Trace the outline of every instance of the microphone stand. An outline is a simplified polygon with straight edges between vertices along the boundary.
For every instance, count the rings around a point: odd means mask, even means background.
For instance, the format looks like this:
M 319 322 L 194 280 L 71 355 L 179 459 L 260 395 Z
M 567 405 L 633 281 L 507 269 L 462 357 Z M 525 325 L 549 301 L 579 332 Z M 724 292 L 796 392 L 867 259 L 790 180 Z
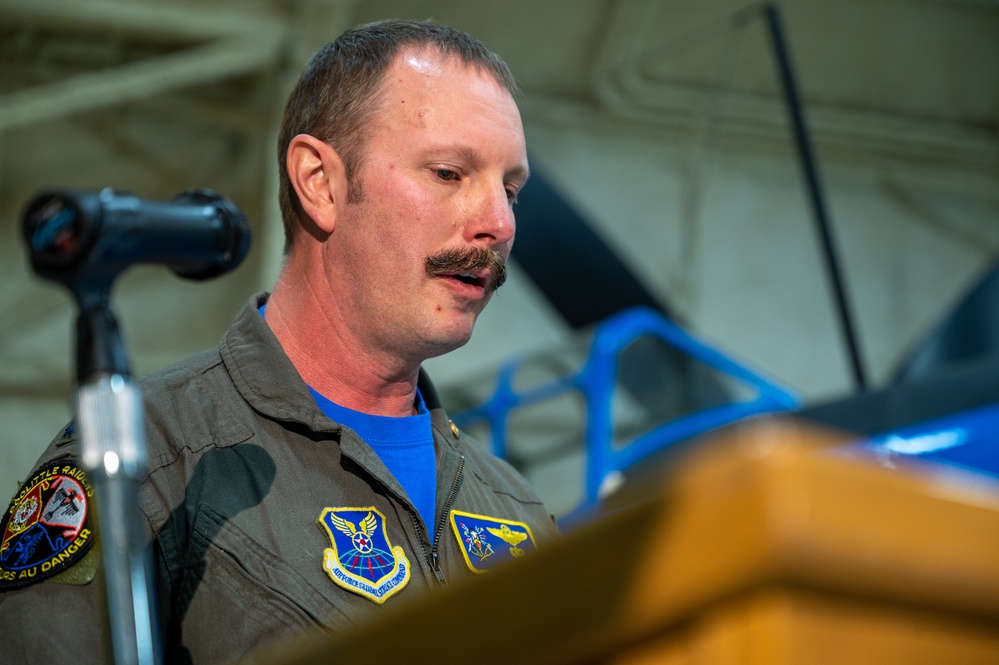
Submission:
M 165 263 L 183 278 L 198 280 L 212 278 L 236 267 L 246 257 L 250 242 L 250 227 L 244 215 L 233 203 L 209 190 L 187 190 L 168 205 L 146 202 L 106 188 L 97 193 L 61 191 L 43 193 L 30 203 L 23 218 L 23 235 L 29 247 L 32 267 L 39 276 L 57 281 L 69 289 L 78 304 L 76 361 L 77 415 L 82 447 L 81 460 L 95 490 L 112 652 L 114 665 L 160 665 L 163 653 L 157 627 L 155 591 L 151 559 L 141 521 L 138 488 L 148 469 L 141 393 L 131 379 L 125 349 L 110 303 L 111 288 L 118 275 L 134 263 Z
M 141 393 L 130 377 L 126 354 L 117 323 L 109 302 L 111 280 L 104 284 L 74 288 L 79 307 L 77 322 L 77 415 L 82 445 L 82 463 L 95 489 L 113 661 L 117 665 L 160 665 L 162 657 L 155 612 L 155 588 L 150 554 L 140 521 L 138 487 L 148 468 Z

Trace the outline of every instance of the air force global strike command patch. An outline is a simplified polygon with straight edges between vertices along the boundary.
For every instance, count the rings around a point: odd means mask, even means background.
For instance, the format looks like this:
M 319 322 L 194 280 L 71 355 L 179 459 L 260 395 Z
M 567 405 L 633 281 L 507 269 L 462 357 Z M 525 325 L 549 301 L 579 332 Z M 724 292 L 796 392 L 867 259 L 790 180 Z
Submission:
M 452 509 L 450 517 L 452 528 L 461 548 L 466 563 L 471 570 L 477 573 L 482 573 L 502 562 L 517 558 L 535 549 L 535 543 L 529 527 L 521 522 L 479 515 Z
M 84 556 L 91 546 L 94 534 L 89 517 L 89 507 L 93 492 L 83 470 L 71 463 L 60 462 L 48 465 L 40 470 L 25 483 L 13 499 L 0 525 L 2 540 L 0 544 L 0 590 L 20 588 L 54 576 L 70 567 Z
M 401 546 L 392 547 L 387 537 L 384 515 L 373 507 L 361 508 L 326 508 L 317 521 L 329 536 L 333 547 L 324 550 L 323 567 L 333 582 L 345 589 L 363 596 L 380 604 L 405 587 L 410 578 L 410 563 Z

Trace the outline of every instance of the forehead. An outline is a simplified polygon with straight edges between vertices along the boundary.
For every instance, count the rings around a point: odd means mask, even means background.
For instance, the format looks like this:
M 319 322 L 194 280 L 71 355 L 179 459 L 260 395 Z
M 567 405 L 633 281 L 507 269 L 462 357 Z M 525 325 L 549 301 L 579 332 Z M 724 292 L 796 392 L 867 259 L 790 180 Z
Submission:
M 403 49 L 393 60 L 386 72 L 379 90 L 380 96 L 376 121 L 405 122 L 421 126 L 461 117 L 467 122 L 483 118 L 510 124 L 522 134 L 519 111 L 510 91 L 499 82 L 488 69 L 473 63 L 468 63 L 455 56 L 445 55 L 432 48 L 413 49 Z
M 398 54 L 386 72 L 380 89 L 377 109 L 370 118 L 365 129 L 364 163 L 385 161 L 419 166 L 425 162 L 459 160 L 477 169 L 497 169 L 507 178 L 523 182 L 529 172 L 524 132 L 519 111 L 510 91 L 496 79 L 488 69 L 467 63 L 454 56 L 442 56 L 435 49 L 405 50 Z
M 383 89 L 406 84 L 423 85 L 432 85 L 436 82 L 445 82 L 455 75 L 481 78 L 499 90 L 511 93 L 495 77 L 488 67 L 479 63 L 462 59 L 459 55 L 445 53 L 432 46 L 411 46 L 401 48 L 390 63 L 383 81 Z

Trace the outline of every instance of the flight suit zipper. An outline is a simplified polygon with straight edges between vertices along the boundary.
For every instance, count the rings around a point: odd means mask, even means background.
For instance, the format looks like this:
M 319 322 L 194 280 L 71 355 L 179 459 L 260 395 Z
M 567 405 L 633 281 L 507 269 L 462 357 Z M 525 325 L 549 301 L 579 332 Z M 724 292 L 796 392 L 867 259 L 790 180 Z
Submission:
M 421 546 L 422 554 L 436 577 L 438 584 L 443 585 L 447 583 L 438 560 L 438 546 L 445 530 L 449 513 L 462 481 L 465 459 L 462 455 L 459 460 L 458 469 L 439 521 L 435 535 L 431 552 L 427 553 L 421 539 Z

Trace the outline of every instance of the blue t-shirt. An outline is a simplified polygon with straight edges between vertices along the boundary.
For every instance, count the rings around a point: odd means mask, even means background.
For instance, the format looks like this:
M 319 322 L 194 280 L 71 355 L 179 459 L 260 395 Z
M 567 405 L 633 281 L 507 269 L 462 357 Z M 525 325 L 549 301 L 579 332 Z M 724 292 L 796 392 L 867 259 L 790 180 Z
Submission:
M 436 461 L 430 414 L 417 390 L 417 415 L 402 417 L 379 416 L 363 413 L 338 405 L 317 392 L 310 386 L 309 388 L 319 407 L 331 419 L 354 430 L 375 452 L 403 488 L 426 525 L 432 544 L 436 498 Z
M 354 430 L 375 452 L 400 484 L 425 524 L 432 544 L 434 540 L 434 523 L 436 499 L 436 460 L 430 415 L 420 393 L 417 389 L 417 415 L 404 417 L 375 416 L 356 411 L 338 405 L 308 386 L 319 408 L 331 419 Z M 257 308 L 262 317 L 265 313 L 266 303 Z

